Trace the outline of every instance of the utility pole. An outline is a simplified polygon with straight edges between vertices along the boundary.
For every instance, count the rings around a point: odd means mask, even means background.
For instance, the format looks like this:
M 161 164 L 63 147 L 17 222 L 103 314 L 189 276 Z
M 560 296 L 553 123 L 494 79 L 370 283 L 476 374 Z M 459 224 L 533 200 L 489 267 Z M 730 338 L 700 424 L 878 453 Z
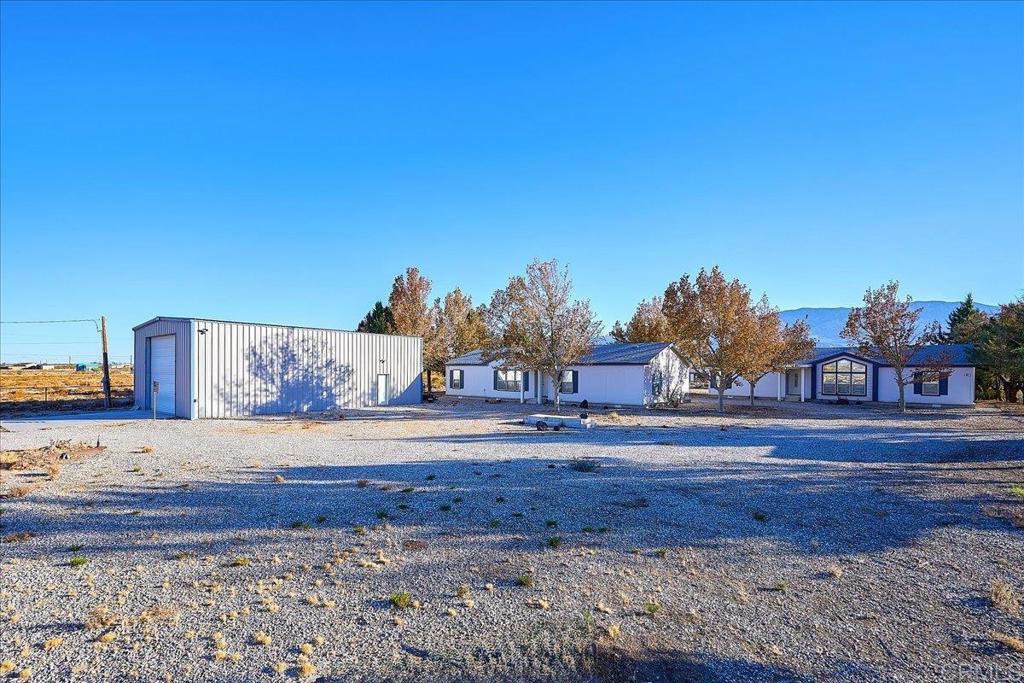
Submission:
M 103 380 L 104 404 L 106 408 L 111 408 L 111 395 L 107 333 L 106 320 L 105 316 L 101 316 L 102 361 L 103 369 Z

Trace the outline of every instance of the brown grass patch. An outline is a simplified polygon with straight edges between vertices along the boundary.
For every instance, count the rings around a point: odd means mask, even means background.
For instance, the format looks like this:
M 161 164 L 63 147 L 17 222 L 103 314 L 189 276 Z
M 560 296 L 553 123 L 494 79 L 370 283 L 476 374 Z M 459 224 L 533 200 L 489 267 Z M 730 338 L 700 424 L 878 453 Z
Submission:
M 990 598 L 993 607 L 1012 616 L 1017 616 L 1020 612 L 1020 607 L 1021 599 L 1011 585 L 1004 581 L 998 579 L 993 581 L 990 587 Z
M 11 488 L 8 495 L 12 497 L 23 497 L 28 495 L 33 492 L 37 488 L 34 486 L 24 485 L 20 485 Z
M 1024 641 L 1019 638 L 1012 635 L 1000 632 L 992 632 L 989 637 L 994 641 L 1001 644 L 1014 651 L 1020 653 L 1024 653 Z
M 25 531 L 11 534 L 3 538 L 3 542 L 8 543 L 16 542 L 20 542 L 28 540 L 34 537 L 34 533 Z
M 109 610 L 106 606 L 101 605 L 93 609 L 85 620 L 84 625 L 87 630 L 97 630 L 105 628 L 121 622 L 123 618 Z

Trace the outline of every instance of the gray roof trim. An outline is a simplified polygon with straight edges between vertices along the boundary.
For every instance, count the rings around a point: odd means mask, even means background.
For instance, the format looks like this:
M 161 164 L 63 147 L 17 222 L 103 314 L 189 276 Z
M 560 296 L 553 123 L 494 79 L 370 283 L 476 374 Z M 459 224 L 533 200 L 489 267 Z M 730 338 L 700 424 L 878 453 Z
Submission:
M 383 337 L 400 337 L 418 339 L 422 339 L 421 336 L 379 333 L 374 333 L 343 329 L 271 323 L 204 318 L 167 316 L 157 316 L 132 328 L 134 331 L 157 321 L 165 320 L 221 323 L 230 324 L 249 325 L 295 329 L 300 329 L 347 333 Z
M 650 342 L 652 343 L 618 344 L 604 344 L 595 346 L 592 351 L 572 366 L 581 366 L 604 365 L 621 366 L 648 365 L 656 357 L 667 348 L 671 348 L 679 355 L 672 344 L 667 342 Z M 447 362 L 445 366 L 454 367 L 487 366 L 491 364 L 482 361 L 482 350 L 478 349 L 455 358 Z

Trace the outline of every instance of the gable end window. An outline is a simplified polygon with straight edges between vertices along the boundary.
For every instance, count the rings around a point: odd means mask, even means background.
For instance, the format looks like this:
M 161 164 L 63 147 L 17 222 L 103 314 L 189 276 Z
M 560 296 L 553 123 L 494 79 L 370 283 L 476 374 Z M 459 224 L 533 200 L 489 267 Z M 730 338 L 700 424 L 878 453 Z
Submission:
M 867 365 L 847 359 L 842 359 L 822 365 L 822 394 L 830 396 L 867 396 Z
M 559 390 L 559 393 L 564 394 L 574 394 L 578 392 L 578 371 L 574 370 L 566 370 L 562 372 L 562 379 Z
M 450 380 L 449 384 L 451 389 L 464 389 L 464 379 L 463 370 L 459 369 L 452 369 L 450 372 Z
M 509 370 L 494 370 L 494 390 L 505 392 L 519 392 L 523 390 L 522 381 L 522 372 Z

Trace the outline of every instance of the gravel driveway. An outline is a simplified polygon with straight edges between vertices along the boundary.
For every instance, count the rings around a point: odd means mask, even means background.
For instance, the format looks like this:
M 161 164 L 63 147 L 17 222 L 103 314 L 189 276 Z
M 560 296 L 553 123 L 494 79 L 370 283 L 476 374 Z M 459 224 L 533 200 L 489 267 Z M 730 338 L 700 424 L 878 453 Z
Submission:
M 537 432 L 517 424 L 525 409 L 518 405 L 443 400 L 431 406 L 347 412 L 342 420 L 148 421 L 134 414 L 3 421 L 2 449 L 27 449 L 66 439 L 106 445 L 106 451 L 64 461 L 59 474 L 2 471 L 0 598 L 0 669 L 46 681 L 275 681 L 500 681 L 1023 680 L 1024 658 L 1004 636 L 1024 638 L 1024 619 L 1012 600 L 1024 592 L 1024 418 L 989 409 L 916 411 L 904 416 L 890 409 L 765 402 L 751 409 L 732 402 L 725 417 L 700 400 L 677 412 L 595 410 L 599 427 L 588 432 Z

